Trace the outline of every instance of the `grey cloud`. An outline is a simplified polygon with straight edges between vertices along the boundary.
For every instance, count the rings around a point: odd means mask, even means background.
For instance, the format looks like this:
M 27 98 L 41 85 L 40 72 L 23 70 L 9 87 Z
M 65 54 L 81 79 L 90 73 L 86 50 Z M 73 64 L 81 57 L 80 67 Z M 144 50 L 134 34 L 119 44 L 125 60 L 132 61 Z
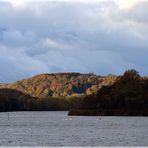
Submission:
M 1 31 L 0 38 L 0 42 L 1 44 L 5 44 L 10 46 L 12 47 L 25 46 L 29 46 L 37 42 L 37 40 L 38 40 L 36 35 L 34 33 L 25 31 L 25 32 L 17 30 L 3 30 L 5 31 Z
M 10 82 L 15 81 L 19 79 L 31 76 L 38 73 L 49 72 L 49 70 L 47 66 L 43 62 L 39 61 L 36 59 L 29 57 L 25 54 L 23 49 L 19 49 L 11 48 L 0 45 L 0 53 L 1 51 L 0 58 L 0 67 L 1 71 L 0 76 L 0 82 Z
M 148 54 L 148 41 L 147 43 L 148 31 L 146 25 L 141 25 L 141 20 L 139 20 L 141 15 L 145 21 L 147 19 L 143 17 L 144 12 L 139 13 L 140 9 L 144 8 L 142 2 L 140 5 L 136 6 L 129 10 L 121 10 L 117 7 L 116 3 L 110 0 L 105 2 L 92 3 L 58 2 L 38 2 L 30 3 L 21 9 L 13 7 L 12 5 L 7 3 L 5 4 L 0 3 L 0 22 L 0 53 L 1 51 L 0 60 L 0 67 L 2 70 L 0 74 L 0 81 L 13 81 L 39 73 L 50 72 L 74 71 L 81 72 L 93 72 L 99 74 L 106 74 L 111 73 L 118 74 L 122 73 L 125 69 L 132 68 L 138 69 L 142 74 L 146 74 L 145 62 L 148 63 L 146 55 Z M 3 65 L 9 65 L 6 67 Z

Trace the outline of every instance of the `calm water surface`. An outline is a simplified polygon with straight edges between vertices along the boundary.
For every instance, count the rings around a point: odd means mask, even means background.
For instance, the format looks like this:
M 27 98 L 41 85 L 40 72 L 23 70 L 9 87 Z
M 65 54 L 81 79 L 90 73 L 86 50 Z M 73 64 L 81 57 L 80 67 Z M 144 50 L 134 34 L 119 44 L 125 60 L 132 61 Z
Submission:
M 148 146 L 148 117 L 71 117 L 67 116 L 67 112 L 10 112 L 8 121 L 8 113 L 0 113 L 0 145 L 3 146 Z

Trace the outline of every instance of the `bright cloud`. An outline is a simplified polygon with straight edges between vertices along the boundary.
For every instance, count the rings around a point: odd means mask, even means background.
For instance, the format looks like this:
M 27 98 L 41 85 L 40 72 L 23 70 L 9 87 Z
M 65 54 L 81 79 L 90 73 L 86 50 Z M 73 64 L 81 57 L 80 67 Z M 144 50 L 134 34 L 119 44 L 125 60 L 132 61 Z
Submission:
M 130 8 L 137 4 L 137 3 L 146 1 L 148 0 L 114 0 L 119 6 L 119 8 Z
M 72 3 L 76 2 L 83 3 L 96 3 L 103 2 L 112 1 L 116 2 L 119 6 L 121 8 L 129 8 L 140 2 L 144 1 L 148 1 L 146 0 L 92 0 L 94 1 L 90 0 L 3 0 L 1 1 L 5 1 L 9 2 L 15 6 L 19 7 L 31 2 L 35 2 L 33 3 L 40 2 L 56 2 L 54 1 L 59 2 L 72 2 Z

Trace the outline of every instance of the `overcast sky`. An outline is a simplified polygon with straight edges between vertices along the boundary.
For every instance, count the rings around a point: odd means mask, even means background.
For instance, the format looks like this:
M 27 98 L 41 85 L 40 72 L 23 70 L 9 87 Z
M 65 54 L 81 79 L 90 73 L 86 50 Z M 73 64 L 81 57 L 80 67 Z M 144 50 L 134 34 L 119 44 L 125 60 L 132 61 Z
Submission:
M 138 70 L 141 75 L 147 75 L 148 69 L 148 0 L 0 0 L 0 82 L 11 82 L 41 73 L 60 72 L 76 72 L 87 73 L 92 72 L 100 75 L 115 74 L 121 74 L 127 69 L 133 68 Z

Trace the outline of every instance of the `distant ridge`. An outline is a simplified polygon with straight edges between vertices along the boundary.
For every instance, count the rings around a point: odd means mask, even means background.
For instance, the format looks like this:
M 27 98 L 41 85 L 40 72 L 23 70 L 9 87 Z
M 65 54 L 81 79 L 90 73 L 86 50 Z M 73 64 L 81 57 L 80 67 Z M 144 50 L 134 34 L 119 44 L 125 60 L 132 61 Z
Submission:
M 0 84 L 0 88 L 7 88 L 19 90 L 30 95 L 34 97 L 43 97 L 52 96 L 56 97 L 63 96 L 63 97 L 67 96 L 71 96 L 88 95 L 97 92 L 102 86 L 111 85 L 116 80 L 117 76 L 112 75 L 104 76 L 98 76 L 92 73 L 84 74 L 79 73 L 75 72 L 67 72 L 65 73 L 50 73 L 40 74 L 27 79 L 21 80 L 14 83 L 4 84 Z

